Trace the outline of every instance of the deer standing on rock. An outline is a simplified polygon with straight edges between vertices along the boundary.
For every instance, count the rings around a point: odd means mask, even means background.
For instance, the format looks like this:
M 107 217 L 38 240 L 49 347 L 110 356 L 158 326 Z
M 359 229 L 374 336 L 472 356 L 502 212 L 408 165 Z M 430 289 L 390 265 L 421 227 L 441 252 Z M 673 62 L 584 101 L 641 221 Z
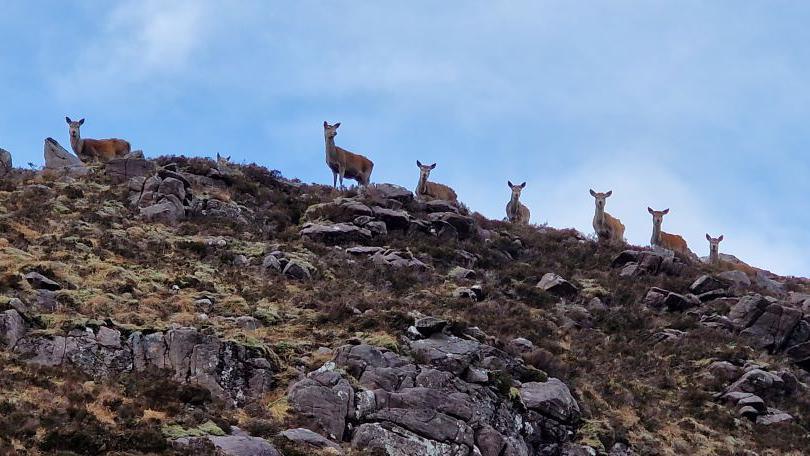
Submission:
M 685 240 L 682 236 L 663 232 L 661 229 L 663 217 L 669 213 L 669 208 L 662 211 L 656 211 L 648 207 L 648 212 L 653 216 L 653 229 L 651 241 L 651 245 L 665 249 L 670 250 L 675 253 L 679 253 L 686 258 L 692 260 L 697 258 L 695 254 L 689 249 Z
M 367 186 L 369 183 L 374 164 L 371 160 L 361 155 L 350 152 L 335 145 L 334 137 L 337 135 L 337 130 L 341 124 L 340 122 L 330 126 L 325 120 L 322 127 L 324 127 L 326 163 L 333 173 L 333 185 L 336 189 L 339 178 L 341 188 L 345 187 L 343 183 L 344 178 L 356 180 L 361 186 Z
M 593 220 L 593 226 L 598 238 L 599 242 L 611 242 L 622 243 L 624 240 L 625 227 L 620 220 L 605 212 L 606 199 L 612 195 L 612 190 L 605 193 L 598 193 L 591 189 L 590 193 L 595 199 L 595 214 Z
M 105 161 L 116 158 L 127 156 L 131 151 L 130 143 L 124 140 L 115 138 L 99 140 L 93 139 L 82 139 L 80 132 L 80 128 L 86 119 L 81 119 L 75 122 L 66 116 L 66 121 L 69 126 L 70 141 L 73 152 L 84 161 L 92 161 L 96 160 Z
M 418 197 L 430 200 L 443 200 L 453 202 L 457 202 L 457 196 L 454 190 L 448 186 L 438 183 L 428 181 L 430 173 L 436 167 L 436 163 L 429 165 L 424 165 L 417 159 L 417 165 L 420 170 L 420 178 L 415 192 Z
M 706 237 L 710 244 L 710 248 L 709 263 L 717 266 L 720 262 L 719 253 L 719 244 L 724 238 L 723 234 L 717 238 L 712 238 L 707 232 Z
M 520 224 L 528 224 L 530 219 L 530 211 L 527 206 L 526 206 L 519 201 L 522 190 L 526 187 L 526 181 L 519 185 L 513 185 L 511 181 L 508 181 L 508 185 L 512 192 L 512 195 L 510 200 L 506 207 L 507 218 L 510 222 Z

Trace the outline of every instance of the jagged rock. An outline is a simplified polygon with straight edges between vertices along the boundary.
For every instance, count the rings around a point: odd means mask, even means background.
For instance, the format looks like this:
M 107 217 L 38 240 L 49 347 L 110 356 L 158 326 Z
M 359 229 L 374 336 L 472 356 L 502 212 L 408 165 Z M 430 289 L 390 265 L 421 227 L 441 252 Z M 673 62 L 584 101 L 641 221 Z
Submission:
M 751 369 L 726 389 L 726 394 L 736 392 L 747 393 L 751 393 L 759 395 L 772 395 L 781 391 L 784 386 L 784 382 L 781 377 L 773 373 L 760 369 Z
M 717 289 L 712 291 L 706 292 L 699 295 L 698 298 L 701 302 L 708 302 L 723 298 L 728 297 L 728 291 L 724 289 Z
M 41 290 L 45 290 L 54 291 L 59 290 L 63 287 L 60 284 L 50 279 L 39 273 L 35 272 L 32 272 L 25 274 L 24 278 L 34 289 Z
M 369 217 L 373 215 L 372 209 L 356 200 L 343 198 L 339 198 L 332 202 L 316 204 L 308 207 L 303 216 L 303 220 L 307 221 L 324 220 L 329 220 L 333 222 L 348 222 L 354 220 L 359 217 Z
M 222 201 L 216 198 L 200 198 L 194 197 L 188 210 L 191 215 L 204 218 L 226 220 L 230 222 L 234 222 L 241 225 L 248 225 L 249 219 L 253 214 L 251 210 L 232 201 Z
M 707 370 L 715 377 L 725 382 L 729 382 L 740 377 L 742 369 L 727 361 L 717 361 L 708 366 Z
M 760 413 L 755 407 L 749 406 L 743 406 L 739 407 L 738 414 L 740 416 L 752 420 L 756 420 L 756 418 Z
M 181 180 L 174 178 L 170 177 L 162 180 L 158 188 L 157 192 L 162 195 L 173 195 L 177 197 L 182 203 L 186 198 L 186 188 L 184 184 Z
M 802 312 L 800 310 L 782 306 L 777 304 L 772 304 L 766 308 L 759 318 L 750 326 L 742 331 L 741 335 L 746 336 L 755 348 L 762 349 L 770 348 L 768 349 L 778 350 L 783 347 L 802 316 Z
M 689 290 L 693 293 L 697 295 L 710 292 L 722 289 L 726 286 L 722 282 L 708 275 L 704 275 L 695 280 L 695 282 L 690 286 Z
M 217 436 L 209 435 L 204 437 L 182 438 L 176 440 L 172 442 L 172 446 L 176 449 L 190 451 L 197 455 L 202 448 L 200 444 L 209 442 L 218 450 L 218 454 L 225 456 L 284 456 L 274 446 L 264 439 L 256 437 L 241 435 Z
M 264 270 L 282 271 L 282 266 L 279 260 L 276 256 L 270 254 L 265 256 L 263 260 L 262 266 Z
M 454 266 L 448 274 L 448 277 L 455 279 L 475 279 L 476 275 L 475 271 L 458 266 Z
M 0 343 L 12 349 L 25 334 L 26 332 L 25 322 L 21 315 L 14 308 L 0 313 Z
M 776 409 L 768 408 L 768 414 L 758 416 L 756 422 L 759 425 L 768 426 L 776 424 L 791 422 L 794 418 L 789 414 Z
M 482 291 L 479 286 L 478 290 L 473 287 L 458 287 L 453 290 L 452 296 L 456 298 L 471 299 L 469 300 L 477 301 L 481 299 L 482 295 Z
M 410 217 L 407 211 L 387 209 L 382 207 L 376 206 L 372 208 L 374 216 L 383 221 L 386 225 L 388 230 L 406 230 L 410 225 Z
M 346 249 L 346 252 L 353 255 L 373 255 L 380 252 L 383 252 L 385 249 L 381 247 L 367 246 L 356 246 L 358 247 L 353 247 Z
M 657 310 L 661 310 L 664 306 L 664 302 L 670 293 L 669 291 L 660 288 L 652 287 L 647 293 L 643 299 L 642 304 L 653 309 Z
M 45 170 L 59 172 L 63 172 L 73 176 L 79 176 L 86 175 L 89 171 L 85 164 L 77 157 L 69 152 L 56 141 L 52 138 L 46 138 L 44 148 Z
M 318 428 L 334 439 L 342 439 L 346 425 L 346 420 L 353 411 L 354 407 L 354 391 L 350 383 L 342 378 L 340 374 L 331 370 L 323 368 L 308 374 L 306 378 L 292 385 L 288 393 L 288 399 L 293 409 L 305 418 L 310 426 Z
M 294 443 L 317 449 L 330 448 L 335 450 L 339 454 L 343 454 L 342 450 L 338 444 L 327 439 L 319 434 L 304 428 L 287 429 L 280 433 L 279 436 Z
M 795 345 L 787 349 L 785 353 L 790 357 L 797 363 L 806 363 L 810 362 L 810 342 L 805 342 L 800 344 Z
M 305 261 L 298 259 L 290 259 L 285 266 L 283 270 L 283 274 L 300 280 L 310 280 L 315 270 L 314 266 Z
M 575 399 L 572 397 L 568 388 L 563 382 L 555 378 L 549 378 L 545 383 L 534 382 L 524 383 L 520 389 L 520 397 L 523 403 L 528 409 L 537 411 L 546 416 L 549 416 L 563 423 L 574 423 L 578 421 L 581 416 L 579 407 Z
M 13 351 L 32 364 L 56 367 L 72 367 L 87 375 L 102 379 L 115 375 L 130 372 L 142 372 L 149 369 L 167 370 L 172 373 L 174 381 L 195 384 L 207 389 L 212 395 L 234 404 L 243 404 L 257 398 L 269 390 L 273 383 L 272 373 L 279 367 L 268 361 L 265 352 L 257 348 L 244 346 L 232 341 L 223 341 L 214 336 L 205 335 L 194 328 L 181 328 L 144 335 L 140 332 L 133 332 L 122 345 L 118 330 L 110 328 L 100 329 L 94 333 L 91 328 L 77 328 L 64 335 L 43 336 L 31 333 L 18 340 Z
M 8 174 L 12 171 L 13 167 L 12 158 L 11 154 L 7 151 L 1 148 L 0 149 L 0 178 Z
M 430 213 L 441 212 L 458 212 L 458 207 L 452 202 L 444 200 L 432 200 L 424 202 L 425 210 Z
M 785 284 L 777 281 L 768 276 L 765 272 L 761 271 L 757 271 L 755 278 L 756 285 L 769 291 L 776 294 L 782 294 L 785 290 Z
M 790 347 L 801 344 L 805 342 L 810 341 L 810 321 L 803 319 L 805 320 L 800 320 L 791 333 L 790 336 L 785 344 L 785 347 Z M 810 318 L 806 314 L 804 318 Z
M 367 223 L 362 227 L 369 230 L 373 236 L 386 236 L 388 233 L 388 229 L 385 223 L 381 221 L 372 221 Z
M 700 305 L 700 300 L 693 295 L 683 295 L 670 292 L 663 302 L 663 306 L 670 311 L 683 311 Z
M 181 173 L 177 171 L 177 167 L 175 163 L 170 163 L 157 171 L 157 175 L 160 179 L 164 180 L 169 179 L 176 179 L 182 182 L 186 191 L 190 190 L 192 186 L 190 180 Z
M 753 394 L 749 396 L 741 399 L 735 404 L 739 407 L 753 407 L 756 411 L 761 413 L 766 411 L 766 407 L 765 402 L 761 397 Z
M 300 233 L 302 235 L 316 241 L 328 244 L 336 244 L 348 242 L 364 242 L 371 239 L 371 231 L 348 223 L 326 224 L 315 224 L 309 223 L 304 226 Z
M 516 355 L 519 355 L 532 352 L 535 348 L 534 344 L 530 340 L 520 337 L 522 338 L 515 338 L 510 341 L 509 342 L 506 347 L 507 351 Z
M 398 201 L 402 203 L 408 203 L 414 200 L 414 194 L 409 190 L 400 186 L 392 184 L 383 183 L 381 184 L 376 184 L 372 185 L 374 193 L 375 192 L 384 199 L 390 199 Z
M 628 263 L 638 263 L 639 257 L 642 252 L 635 250 L 624 250 L 612 260 L 611 265 L 612 268 L 621 268 L 625 267 Z
M 185 218 L 186 212 L 185 208 L 180 200 L 174 195 L 169 195 L 162 198 L 159 203 L 145 207 L 140 209 L 140 216 L 146 220 L 151 221 L 158 221 L 170 224 L 173 224 L 182 219 Z
M 564 297 L 576 295 L 578 291 L 577 287 L 557 274 L 553 273 L 546 273 L 537 285 L 537 287 L 555 295 Z
M 725 271 L 717 274 L 717 278 L 726 282 L 733 286 L 740 288 L 746 288 L 750 286 L 751 282 L 748 276 L 744 272 L 737 270 L 732 270 L 730 271 Z
M 384 455 L 391 456 L 417 455 L 444 456 L 470 456 L 470 448 L 457 444 L 451 444 L 434 441 L 421 437 L 401 427 L 388 423 L 367 423 L 359 426 L 355 431 L 352 440 L 352 448 L 363 449 L 367 451 L 377 451 Z
M 608 307 L 599 297 L 595 297 L 588 301 L 587 309 L 591 312 L 598 311 L 603 311 L 608 309 Z
M 447 326 L 448 322 L 444 320 L 429 316 L 427 317 L 420 318 L 415 321 L 414 326 L 419 333 L 424 336 L 428 337 L 435 333 L 439 333 Z
M 454 212 L 438 212 L 434 213 L 428 214 L 428 220 L 434 225 L 438 223 L 437 228 L 441 228 L 442 222 L 447 223 L 453 227 L 458 234 L 458 239 L 466 239 L 473 235 L 476 232 L 475 227 L 476 225 L 474 220 L 470 217 L 464 216 Z
M 653 345 L 664 342 L 671 342 L 679 340 L 687 334 L 683 331 L 671 328 L 667 328 L 652 335 Z
M 626 443 L 616 442 L 611 448 L 607 456 L 636 456 L 636 454 Z
M 371 259 L 377 264 L 385 265 L 397 268 L 410 268 L 422 270 L 428 269 L 427 265 L 421 261 L 413 257 L 412 253 L 393 250 L 385 250 L 374 254 Z
M 155 166 L 153 162 L 140 158 L 128 157 L 130 158 L 114 158 L 108 161 L 105 166 L 105 173 L 115 182 L 124 182 L 133 178 L 149 176 L 155 173 Z
M 756 321 L 770 304 L 768 300 L 757 294 L 743 296 L 729 311 L 729 319 L 736 325 L 741 328 L 746 328 Z

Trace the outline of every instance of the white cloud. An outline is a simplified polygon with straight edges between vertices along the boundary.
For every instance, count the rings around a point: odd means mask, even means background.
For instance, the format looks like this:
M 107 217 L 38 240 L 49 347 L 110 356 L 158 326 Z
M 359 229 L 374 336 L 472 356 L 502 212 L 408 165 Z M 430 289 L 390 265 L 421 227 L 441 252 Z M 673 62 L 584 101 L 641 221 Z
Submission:
M 88 30 L 82 48 L 70 49 L 76 53 L 74 66 L 63 75 L 57 77 L 55 84 L 58 94 L 70 98 L 79 98 L 87 94 L 96 94 L 108 91 L 124 91 L 131 83 L 154 83 L 163 78 L 180 74 L 191 69 L 189 65 L 195 53 L 205 45 L 204 41 L 212 19 L 212 4 L 206 1 L 182 0 L 167 2 L 159 0 L 129 0 L 114 7 L 97 22 L 104 25 L 98 30 Z

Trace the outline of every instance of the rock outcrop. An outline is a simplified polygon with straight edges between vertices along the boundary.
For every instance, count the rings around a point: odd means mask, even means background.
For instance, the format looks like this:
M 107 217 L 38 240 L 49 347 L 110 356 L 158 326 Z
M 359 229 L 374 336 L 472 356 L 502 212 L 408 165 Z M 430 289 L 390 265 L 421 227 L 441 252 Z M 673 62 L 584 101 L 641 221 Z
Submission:
M 45 139 L 44 148 L 44 156 L 45 164 L 44 169 L 47 171 L 62 173 L 73 176 L 79 176 L 86 175 L 89 171 L 86 165 L 77 157 L 69 152 L 51 137 Z
M 0 177 L 4 177 L 11 172 L 13 168 L 12 155 L 7 151 L 1 148 L 0 149 Z

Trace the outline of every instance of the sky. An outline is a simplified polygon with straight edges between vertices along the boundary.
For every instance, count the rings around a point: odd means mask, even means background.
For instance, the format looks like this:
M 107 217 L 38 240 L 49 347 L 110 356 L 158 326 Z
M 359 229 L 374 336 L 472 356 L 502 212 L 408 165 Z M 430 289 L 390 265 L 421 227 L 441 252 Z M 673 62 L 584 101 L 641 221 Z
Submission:
M 83 137 L 123 137 L 148 155 L 231 155 L 234 162 L 255 162 L 306 182 L 332 183 L 324 158 L 323 121 L 342 122 L 336 144 L 375 161 L 373 180 L 414 188 L 419 176 L 415 161 L 438 164 L 430 179 L 452 186 L 470 208 L 492 218 L 503 218 L 510 193 L 505 181 L 528 182 L 522 198 L 532 211 L 532 222 L 590 232 L 595 202 L 587 190 L 613 191 L 606 210 L 624 222 L 629 243 L 648 245 L 652 224 L 646 208 L 670 209 L 663 230 L 683 235 L 696 254 L 708 255 L 706 233 L 725 236 L 720 250 L 777 273 L 810 277 L 810 133 L 806 127 L 810 114 L 810 3 L 790 1 L 557 1 L 523 0 L 414 1 L 124 0 L 37 1 L 7 0 L 0 21 L 0 146 L 12 152 L 16 166 L 41 165 L 44 137 L 70 144 L 64 117 L 85 118 Z

